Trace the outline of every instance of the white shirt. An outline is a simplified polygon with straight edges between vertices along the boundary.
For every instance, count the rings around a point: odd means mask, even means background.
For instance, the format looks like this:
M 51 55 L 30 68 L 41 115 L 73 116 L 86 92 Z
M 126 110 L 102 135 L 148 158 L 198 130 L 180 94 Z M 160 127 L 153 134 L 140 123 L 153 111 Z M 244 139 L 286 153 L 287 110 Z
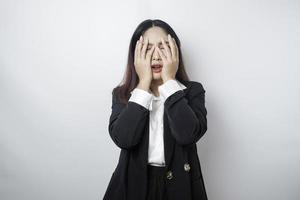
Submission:
M 186 88 L 187 87 L 176 79 L 175 80 L 171 79 L 162 84 L 163 85 L 158 86 L 158 90 L 160 95 L 158 97 L 154 95 L 151 91 L 149 92 L 142 89 L 136 88 L 131 92 L 131 96 L 129 101 L 135 102 L 141 105 L 150 111 L 149 132 L 149 137 L 148 160 L 148 164 L 156 166 L 165 166 L 164 146 L 163 129 L 164 131 L 163 125 L 164 103 L 167 98 L 174 93 L 178 91 Z

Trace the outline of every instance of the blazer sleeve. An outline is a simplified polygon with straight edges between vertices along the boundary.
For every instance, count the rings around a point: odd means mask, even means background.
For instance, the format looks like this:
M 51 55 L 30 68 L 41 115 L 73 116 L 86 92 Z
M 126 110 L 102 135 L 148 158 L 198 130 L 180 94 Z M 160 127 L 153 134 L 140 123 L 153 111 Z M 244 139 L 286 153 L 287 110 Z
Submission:
M 145 130 L 145 126 L 147 125 L 147 121 L 149 114 L 149 110 L 143 106 L 135 102 L 129 100 L 127 104 L 119 102 L 115 93 L 113 93 L 112 98 L 111 114 L 109 120 L 109 124 L 108 128 L 110 136 L 115 144 L 119 147 L 123 149 L 130 149 L 137 145 L 140 142 Z
M 203 136 L 207 129 L 207 111 L 205 105 L 205 91 L 201 83 L 197 82 L 193 82 L 190 93 L 189 98 L 185 98 L 185 93 L 181 90 L 174 93 L 168 97 L 165 101 L 165 110 L 171 131 L 171 133 L 179 145 L 187 145 L 194 144 Z

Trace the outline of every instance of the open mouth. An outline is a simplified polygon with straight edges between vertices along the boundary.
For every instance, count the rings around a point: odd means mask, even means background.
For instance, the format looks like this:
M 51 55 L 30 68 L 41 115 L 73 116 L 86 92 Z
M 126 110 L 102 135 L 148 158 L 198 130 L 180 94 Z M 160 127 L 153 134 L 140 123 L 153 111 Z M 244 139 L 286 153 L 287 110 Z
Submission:
M 154 64 L 150 66 L 153 68 L 159 68 L 163 66 L 159 64 L 158 64 Z
M 153 64 L 155 65 L 151 65 L 152 71 L 155 73 L 157 73 L 161 72 L 162 66 L 163 65 L 157 64 Z

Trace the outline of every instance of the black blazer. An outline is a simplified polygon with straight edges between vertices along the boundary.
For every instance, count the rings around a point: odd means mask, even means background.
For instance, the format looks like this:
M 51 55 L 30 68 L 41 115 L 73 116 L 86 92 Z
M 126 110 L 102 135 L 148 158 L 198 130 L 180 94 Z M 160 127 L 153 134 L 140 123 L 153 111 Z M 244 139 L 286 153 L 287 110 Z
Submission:
M 201 83 L 194 81 L 181 81 L 187 88 L 176 92 L 167 98 L 164 103 L 164 115 L 163 119 L 164 129 L 164 141 L 166 168 L 166 185 L 167 195 L 169 200 L 207 200 L 207 196 L 198 156 L 196 143 L 204 134 L 207 130 L 207 111 L 205 107 L 205 91 Z M 108 128 L 110 136 L 113 141 L 120 149 L 120 154 L 118 163 L 113 173 L 103 198 L 103 200 L 145 200 L 147 192 L 147 165 L 148 159 L 149 125 L 149 110 L 139 104 L 130 101 L 126 104 L 120 102 L 114 93 L 112 96 L 112 109 Z

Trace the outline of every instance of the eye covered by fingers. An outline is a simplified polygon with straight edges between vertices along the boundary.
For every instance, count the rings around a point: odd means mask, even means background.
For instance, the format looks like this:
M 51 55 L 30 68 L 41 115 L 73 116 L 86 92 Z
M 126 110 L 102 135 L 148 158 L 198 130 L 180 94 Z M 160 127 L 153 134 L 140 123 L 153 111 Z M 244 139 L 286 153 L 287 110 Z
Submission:
M 166 41 L 161 38 L 164 48 L 165 46 L 166 52 L 166 56 L 172 59 L 176 59 L 178 50 L 175 40 L 169 33 L 168 35 L 168 42 L 166 42 Z M 168 46 L 167 44 L 168 43 Z
M 155 47 L 153 44 L 152 47 L 149 47 L 149 39 L 148 37 L 144 37 L 141 35 L 139 39 L 136 43 L 135 54 L 135 59 L 148 60 L 150 59 L 154 51 Z
M 174 60 L 177 60 L 178 58 L 178 47 L 177 47 L 175 39 L 170 36 L 170 34 L 168 34 L 168 41 L 165 41 L 162 37 L 161 39 L 160 37 L 161 43 L 163 46 L 164 51 L 163 51 L 159 48 L 156 47 L 157 50 L 162 58 Z
M 150 54 L 150 56 L 155 48 L 155 47 L 153 44 L 150 48 L 149 43 L 149 38 L 147 37 L 142 37 L 142 35 L 138 41 L 137 40 L 135 52 L 137 54 L 139 58 L 143 58 L 143 59 L 147 58 L 148 54 Z

